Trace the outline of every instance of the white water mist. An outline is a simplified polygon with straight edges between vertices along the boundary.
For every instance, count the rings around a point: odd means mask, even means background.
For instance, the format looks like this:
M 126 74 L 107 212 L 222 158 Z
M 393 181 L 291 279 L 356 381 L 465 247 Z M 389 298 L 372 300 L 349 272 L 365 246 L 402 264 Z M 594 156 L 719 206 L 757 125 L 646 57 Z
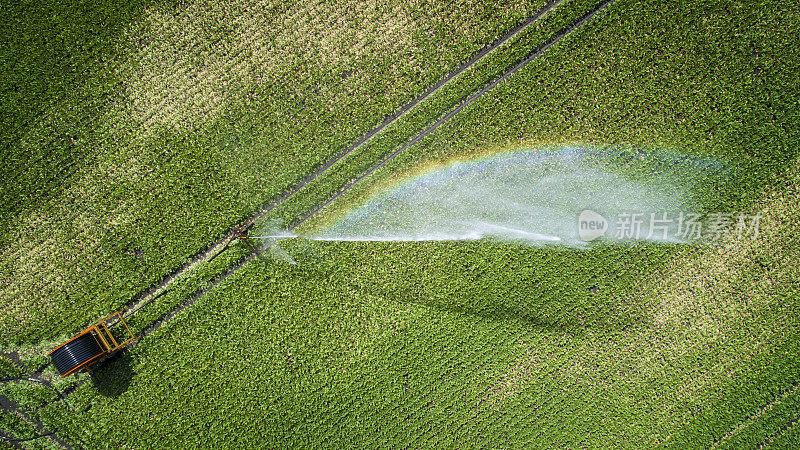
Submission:
M 714 179 L 722 166 L 709 159 L 694 159 L 672 153 L 568 147 L 554 150 L 524 150 L 443 165 L 411 178 L 389 190 L 375 196 L 314 237 L 319 240 L 381 241 L 472 240 L 488 237 L 521 241 L 533 244 L 554 244 L 583 247 L 587 244 L 579 238 L 577 219 L 582 210 L 591 210 L 608 219 L 610 227 L 605 239 L 614 239 L 614 220 L 622 214 L 640 213 L 648 219 L 650 213 L 673 216 L 692 212 L 693 190 L 700 180 Z M 657 235 L 648 240 L 676 240 Z M 648 238 L 646 228 L 640 238 Z

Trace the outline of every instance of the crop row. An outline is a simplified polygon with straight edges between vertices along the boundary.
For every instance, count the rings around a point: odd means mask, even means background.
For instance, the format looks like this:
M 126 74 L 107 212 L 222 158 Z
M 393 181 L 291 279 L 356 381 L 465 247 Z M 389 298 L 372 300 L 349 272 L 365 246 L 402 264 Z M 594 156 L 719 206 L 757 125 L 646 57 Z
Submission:
M 450 106 L 442 101 L 443 99 L 434 94 L 433 100 L 429 102 L 429 98 L 425 99 L 427 109 L 423 109 L 421 115 L 419 109 L 415 109 L 406 116 L 400 119 L 400 123 L 404 123 L 409 117 L 414 122 L 420 123 L 420 120 L 429 120 L 434 117 L 430 115 L 430 110 L 441 110 L 443 104 Z M 494 58 L 487 61 L 481 59 L 478 64 L 482 69 L 488 66 L 493 69 L 490 73 L 496 75 L 498 71 L 504 67 L 509 65 L 507 54 L 503 54 L 501 58 Z M 448 100 L 452 103 L 454 95 L 459 95 L 462 99 L 472 91 L 474 91 L 480 84 L 473 82 L 465 87 L 463 78 L 459 77 L 460 82 L 456 87 L 456 93 L 448 92 L 449 95 L 445 96 L 444 101 Z M 309 200 L 313 201 L 316 200 L 318 205 L 322 199 L 309 195 L 308 189 L 304 189 L 301 194 L 291 198 L 289 202 L 290 209 L 294 199 L 303 198 L 302 204 L 306 206 L 313 205 Z M 344 162 L 335 166 L 333 170 L 335 180 L 336 169 L 346 165 L 351 172 L 359 167 L 354 167 L 351 156 L 349 154 Z M 514 45 L 512 55 L 518 56 L 531 51 L 527 46 Z M 390 126 L 382 136 L 397 136 L 397 132 L 393 129 L 396 123 Z M 466 78 L 477 78 L 484 84 L 486 79 L 481 79 L 481 75 L 485 78 L 486 74 L 482 73 L 478 76 L 471 72 Z M 330 185 L 331 175 L 326 172 L 322 178 L 324 180 L 323 185 L 327 186 Z M 374 163 L 374 155 L 367 154 L 370 163 Z M 395 139 L 389 140 L 389 145 L 399 142 Z M 285 206 L 281 205 L 280 211 L 285 211 Z M 359 151 L 358 156 L 363 160 L 363 155 Z M 564 19 L 561 23 L 570 23 L 565 21 L 570 19 Z M 368 170 L 365 166 L 361 171 Z M 539 47 L 544 43 L 538 43 Z M 424 114 L 428 114 L 427 118 Z
M 137 315 L 137 319 L 140 319 L 147 320 L 147 315 L 142 314 L 144 315 L 138 316 Z M 174 292 L 170 292 L 167 296 L 164 296 L 167 298 L 176 296 Z M 185 296 L 186 294 L 185 288 L 184 290 L 180 292 L 176 295 L 181 296 L 181 295 Z M 181 286 L 180 282 L 176 285 Z M 221 262 L 224 259 L 220 259 Z
M 315 183 L 305 188 L 286 202 L 275 214 L 287 223 L 293 224 L 305 218 L 334 194 L 348 187 L 352 181 L 370 170 L 401 146 L 417 136 L 443 114 L 466 100 L 504 72 L 535 52 L 549 42 L 560 32 L 596 6 L 596 1 L 570 1 L 556 8 L 501 47 L 475 63 L 470 69 L 442 87 L 417 107 L 391 125 L 382 133 L 356 152 L 343 159 Z
M 554 438 L 566 445 L 589 433 L 595 442 L 611 442 L 623 435 L 639 443 L 668 438 L 688 419 L 683 414 L 715 405 L 703 391 L 675 414 L 664 415 L 659 405 L 681 405 L 680 389 L 689 381 L 707 382 L 700 367 L 714 367 L 738 377 L 760 367 L 761 373 L 775 373 L 770 364 L 755 360 L 752 366 L 738 367 L 737 353 L 761 330 L 774 328 L 768 317 L 758 321 L 715 348 L 702 350 L 703 334 L 682 336 L 673 329 L 655 330 L 646 325 L 656 301 L 642 299 L 618 306 L 615 301 L 635 295 L 638 286 L 652 278 L 651 271 L 676 256 L 651 247 L 636 251 L 613 249 L 584 255 L 579 252 L 516 248 L 481 243 L 403 244 L 324 244 L 329 260 L 313 265 L 303 260 L 299 267 L 248 265 L 133 350 L 137 381 L 117 404 L 96 399 L 91 412 L 96 420 L 119 411 L 146 408 L 128 418 L 143 425 L 151 414 L 158 414 L 175 439 L 204 439 L 188 436 L 182 427 L 210 427 L 217 432 L 237 432 L 300 445 L 319 441 L 346 443 L 349 436 L 372 436 L 375 442 L 403 442 L 475 438 L 479 428 L 490 433 L 484 438 L 496 443 L 498 431 L 512 425 L 519 431 L 509 443 L 541 443 Z M 666 354 L 667 360 L 650 360 L 652 352 L 673 339 L 696 339 L 688 354 Z M 121 434 L 110 437 L 113 442 L 143 443 L 148 437 L 135 438 Z M 599 287 L 599 298 L 589 294 L 591 285 Z M 482 289 L 489 279 L 497 288 L 493 291 Z M 150 394 L 148 403 L 142 403 L 142 391 Z M 469 420 L 475 416 L 483 418 L 479 425 Z M 193 404 L 177 411 L 174 404 Z M 470 266 L 474 276 L 462 276 Z
M 758 335 L 758 330 L 765 330 L 774 329 L 772 320 L 786 313 L 777 311 L 769 314 L 773 316 L 760 320 L 754 325 L 755 329 L 743 329 L 737 332 L 729 341 L 720 343 L 724 347 L 717 347 L 709 354 L 714 355 L 717 350 L 725 349 L 727 353 L 722 357 L 709 357 L 707 353 L 701 351 L 691 358 L 681 355 L 673 356 L 665 361 L 677 366 L 681 369 L 675 372 L 679 376 L 683 373 L 694 373 L 697 377 L 684 392 L 694 392 L 698 395 L 697 402 L 688 407 L 679 408 L 668 413 L 670 420 L 661 424 L 642 424 L 642 429 L 646 431 L 652 427 L 658 427 L 660 435 L 637 435 L 635 431 L 629 431 L 634 425 L 625 422 L 625 415 L 610 415 L 614 420 L 613 424 L 617 427 L 628 428 L 628 433 L 635 437 L 657 443 L 671 435 L 676 434 L 676 423 L 685 423 L 692 420 L 685 437 L 674 439 L 681 446 L 680 442 L 701 445 L 710 441 L 715 433 L 724 432 L 731 421 L 735 422 L 739 418 L 744 417 L 758 405 L 762 398 L 770 398 L 766 393 L 771 391 L 780 390 L 782 384 L 785 384 L 787 379 L 793 379 L 796 375 L 790 370 L 773 371 L 774 364 L 765 361 L 753 363 L 746 368 L 738 367 L 737 354 L 748 344 L 752 344 L 752 336 Z M 741 398 L 743 403 L 732 410 L 717 404 L 718 400 L 714 398 L 703 400 L 704 395 L 710 395 L 701 388 L 706 382 L 698 369 L 690 370 L 698 365 L 707 365 L 714 368 L 721 373 L 728 373 L 735 377 L 739 377 L 748 382 L 721 387 L 718 381 L 716 385 L 728 393 L 728 398 Z M 485 109 L 474 116 L 471 121 L 459 125 L 469 131 L 469 135 L 477 135 L 482 136 L 484 131 L 497 133 L 500 139 L 507 139 L 518 131 L 523 135 L 526 131 L 524 127 L 531 127 L 532 121 L 524 122 L 520 125 L 505 127 L 501 125 L 514 125 L 509 121 L 502 122 L 499 126 L 496 122 L 488 127 L 477 125 L 484 122 L 486 115 L 493 116 L 494 109 L 488 111 Z M 597 427 L 593 430 L 592 439 L 608 439 L 619 438 L 620 428 L 607 429 L 610 421 L 602 411 L 596 418 L 581 415 L 581 422 L 570 422 L 572 425 L 571 430 L 582 429 L 584 423 L 597 423 Z M 675 132 L 673 125 L 668 122 L 653 130 L 663 133 L 661 139 L 669 141 L 675 146 L 678 142 L 692 146 L 688 151 L 703 151 L 708 152 L 710 148 L 703 148 L 703 143 L 692 142 L 691 136 L 696 133 L 696 130 L 681 130 L 673 135 L 669 134 Z M 658 389 L 667 392 L 680 392 L 681 382 L 666 383 L 655 378 L 651 383 L 659 383 L 646 385 L 649 389 L 639 386 L 633 387 L 633 393 L 637 392 L 640 388 L 644 389 L 640 396 L 648 396 L 653 395 L 653 386 L 658 386 Z M 501 107 L 493 106 L 502 112 L 505 107 L 511 116 L 522 120 L 525 116 L 513 107 L 515 102 L 519 100 L 520 92 L 513 92 L 513 98 L 509 91 L 508 96 L 511 100 L 504 101 Z M 449 135 L 450 141 L 441 138 L 438 143 L 441 147 L 452 151 L 453 147 L 461 149 L 469 146 L 461 144 L 459 138 L 468 138 L 466 132 L 462 132 L 455 138 Z M 784 354 L 790 354 L 796 361 L 797 351 L 790 341 L 783 341 Z M 725 152 L 716 154 L 729 157 L 736 156 L 735 151 L 710 145 L 712 152 Z M 758 276 L 754 273 L 750 276 L 742 276 L 744 284 L 732 290 L 747 290 L 751 288 L 747 282 Z M 727 63 L 726 69 L 736 74 L 740 69 L 739 62 L 732 60 Z M 632 14 L 641 14 L 641 22 L 655 15 L 655 11 L 648 11 L 644 13 L 631 8 Z M 564 102 L 551 109 L 556 112 L 577 108 Z M 619 133 L 629 133 L 633 134 L 638 132 L 635 126 L 617 128 Z M 431 280 L 423 280 L 416 283 L 409 283 L 408 292 L 412 292 L 415 287 L 429 283 Z M 667 335 L 658 344 L 663 346 L 662 350 L 667 350 L 671 336 Z M 698 346 L 694 351 L 701 349 L 707 336 L 696 337 Z M 716 123 L 720 119 L 713 117 L 705 121 L 695 118 L 701 124 Z M 694 420 L 690 419 L 699 411 L 704 411 L 704 420 Z M 770 377 L 761 379 L 753 376 L 751 371 L 755 368 L 763 375 Z M 618 105 L 611 103 L 605 105 L 614 112 L 619 112 Z M 643 406 L 657 408 L 659 402 L 650 397 L 650 405 Z M 583 394 L 587 397 L 598 395 L 598 390 L 594 389 Z M 667 58 L 676 57 L 670 54 L 669 47 L 662 47 L 661 51 L 667 54 Z M 550 421 L 541 421 L 536 425 L 559 423 L 558 419 Z M 772 167 L 760 171 L 760 177 L 769 174 Z M 603 393 L 612 388 L 600 383 L 596 387 L 603 386 Z M 398 277 L 405 277 L 407 273 L 401 270 L 397 270 Z M 616 142 L 626 142 L 621 136 L 614 136 Z M 704 256 L 709 260 L 718 256 L 711 253 Z M 736 192 L 720 192 L 721 196 L 736 194 Z M 619 400 L 634 401 L 635 396 L 628 400 L 619 397 L 611 396 Z M 536 430 L 538 427 L 522 427 L 523 430 Z M 451 261 L 445 256 L 437 253 L 436 257 Z M 671 339 L 681 339 L 681 334 L 676 333 Z M 711 304 L 715 303 L 714 297 L 705 299 Z M 699 92 L 697 97 L 704 97 L 709 93 Z M 689 45 L 690 41 L 678 40 L 683 45 Z M 571 55 L 571 59 L 582 61 L 586 60 Z M 449 298 L 468 298 L 468 294 Z M 429 267 L 425 262 L 420 262 L 419 267 Z M 660 109 L 650 105 L 650 110 L 659 111 Z M 567 96 L 573 103 L 581 98 L 571 98 Z M 664 108 L 669 113 L 673 112 L 674 108 Z M 586 405 L 579 400 L 575 400 L 575 404 Z M 736 190 L 740 186 L 727 187 L 732 190 Z M 597 113 L 602 116 L 604 111 L 598 109 Z M 572 415 L 562 414 L 560 418 L 569 417 Z M 520 104 L 520 108 L 526 108 L 528 104 Z M 762 137 L 756 135 L 753 139 L 757 141 Z M 711 90 L 718 89 L 720 86 L 711 86 Z M 637 29 L 637 27 L 629 26 L 625 29 Z M 788 80 L 775 80 L 780 84 Z M 387 170 L 388 174 L 395 175 L 392 170 Z M 645 89 L 647 83 L 653 82 L 645 79 Z M 670 26 L 665 29 L 677 29 L 682 27 L 674 28 Z M 570 410 L 575 410 L 579 407 L 573 406 Z M 622 413 L 622 410 L 615 410 L 615 413 Z M 770 126 L 761 128 L 762 132 Z M 552 80 L 559 79 L 553 75 Z M 553 432 L 553 428 L 545 428 Z M 733 55 L 735 51 L 729 49 Z M 671 92 L 666 88 L 664 92 Z M 697 110 L 696 114 L 703 114 Z M 790 367 L 794 363 L 788 362 Z M 726 101 L 732 100 L 729 96 Z M 500 129 L 495 131 L 494 126 Z M 678 58 L 678 63 L 683 62 Z M 769 154 L 764 157 L 769 159 Z M 717 18 L 711 18 L 715 20 L 721 20 Z M 519 88 L 519 84 L 513 86 Z M 654 90 L 651 86 L 648 90 Z M 632 141 L 638 144 L 642 142 Z M 437 279 L 435 276 L 430 279 Z M 663 136 L 668 136 L 667 140 Z M 434 138 L 429 141 L 434 142 Z M 760 148 L 764 148 L 762 143 Z M 588 109 L 583 112 L 587 113 Z
M 420 79 L 383 69 L 397 66 L 403 55 L 390 55 L 380 61 L 364 60 L 358 62 L 371 70 L 373 81 L 355 87 L 366 91 L 380 87 L 373 83 L 396 84 L 396 93 L 365 102 L 348 93 L 353 86 L 334 73 L 313 72 L 299 79 L 291 74 L 297 67 L 280 68 L 282 79 L 256 90 L 254 98 L 241 98 L 232 107 L 234 114 L 186 133 L 137 129 L 137 119 L 125 115 L 126 107 L 117 102 L 105 107 L 105 122 L 79 121 L 88 138 L 76 144 L 90 147 L 86 159 L 92 164 L 63 180 L 62 192 L 49 192 L 38 204 L 26 206 L 12 221 L 11 232 L 4 234 L 3 277 L 10 281 L 4 292 L 4 311 L 12 312 L 3 319 L 5 338 L 24 342 L 76 329 L 88 315 L 99 315 L 143 291 L 219 236 L 234 223 L 302 177 L 365 130 L 373 121 L 413 94 L 414 88 L 441 75 L 442 70 L 426 70 Z M 464 48 L 478 47 L 474 36 L 450 36 L 460 40 L 448 53 L 437 53 L 432 62 L 439 61 L 444 69 L 455 64 Z M 517 18 L 498 16 L 478 26 L 486 36 L 507 27 Z M 33 169 L 34 179 L 50 180 L 48 167 Z M 45 330 L 44 324 L 57 315 L 62 328 Z M 419 51 L 430 52 L 438 47 L 436 42 L 422 42 Z M 6 199 L 13 203 L 26 196 L 14 194 Z M 24 187 L 31 192 L 51 184 Z M 322 87 L 329 92 L 316 95 L 311 92 Z M 451 27 L 455 24 L 436 23 L 436 27 Z M 81 154 L 82 150 L 71 150 L 65 154 Z
M 588 253 L 479 243 L 322 243 L 323 260 L 301 259 L 299 266 L 249 264 L 131 351 L 135 376 L 128 390 L 114 400 L 94 396 L 89 384 L 77 391 L 75 401 L 92 408 L 81 416 L 85 424 L 65 428 L 73 435 L 87 433 L 99 441 L 144 446 L 158 438 L 165 446 L 211 444 L 211 435 L 232 435 L 249 445 L 398 443 L 412 446 L 476 442 L 488 445 L 613 445 L 622 439 L 632 444 L 707 445 L 797 380 L 796 291 L 787 277 L 794 233 L 767 240 L 740 265 L 713 272 L 719 262 L 737 261 L 736 255 L 707 250 L 696 252 L 667 247 L 602 248 Z M 521 73 L 475 106 L 423 142 L 401 162 L 411 165 L 423 157 L 444 159 L 484 146 L 473 134 L 504 143 L 532 130 L 566 108 L 577 107 L 607 86 L 590 75 L 609 60 L 591 55 L 609 50 L 595 47 L 597 24 L 570 45 L 554 47 L 544 63 Z M 601 38 L 613 44 L 622 77 L 632 64 L 645 74 L 648 43 L 656 42 L 668 56 L 673 45 L 692 43 L 683 36 L 658 34 L 657 30 L 685 30 L 695 15 L 655 15 L 659 2 L 627 4 L 620 0 L 604 20 L 615 25 Z M 569 76 L 570 89 L 549 88 L 550 101 L 524 88 L 561 77 L 576 60 L 586 67 Z M 626 86 L 624 101 L 636 93 L 655 91 L 652 76 Z M 662 74 L 679 73 L 688 54 L 657 68 Z M 624 123 L 608 136 L 635 135 L 641 122 Z M 691 266 L 693 256 L 702 260 L 701 268 L 671 279 L 667 275 Z M 590 121 L 616 115 L 586 108 Z M 134 436 L 114 425 L 127 422 L 142 431 Z M 673 127 L 664 124 L 649 132 L 669 136 Z M 682 130 L 671 141 L 689 140 L 694 130 Z M 190 292 L 204 283 L 200 277 L 185 287 Z M 738 31 L 760 29 L 745 20 Z M 620 104 L 608 101 L 605 106 L 619 114 Z M 674 321 L 658 321 L 665 309 Z M 771 268 L 770 283 L 764 281 L 764 267 Z M 698 144 L 695 151 L 718 152 Z M 556 128 L 558 135 L 579 136 Z M 711 17 L 710 27 L 724 19 Z M 732 65 L 719 65 L 738 74 Z
M 176 299 L 184 299 L 195 296 L 191 292 L 198 292 L 200 288 L 194 283 L 184 283 L 182 279 L 180 282 L 176 282 L 174 286 L 182 286 L 171 289 L 171 292 L 165 298 L 158 301 L 157 304 L 168 304 Z M 510 64 L 507 59 L 508 55 L 502 54 L 507 58 L 498 60 L 494 59 L 484 62 L 483 60 L 478 63 L 481 68 L 488 66 L 493 69 L 491 73 L 496 76 L 498 70 L 505 66 L 512 65 L 515 61 Z M 458 84 L 456 93 L 464 97 L 480 86 L 474 82 L 465 87 L 463 82 Z M 201 268 L 203 269 L 193 270 L 194 273 L 201 274 L 205 274 L 205 277 L 199 274 L 199 279 L 211 280 L 210 274 L 221 273 L 212 269 Z M 149 317 L 153 314 L 144 314 L 138 313 L 134 320 L 135 322 L 150 323 L 156 317 Z M 524 47 L 515 45 L 512 54 L 518 57 L 525 55 L 525 52 L 530 52 L 529 46 Z M 562 27 L 575 21 L 569 17 L 565 17 L 558 26 Z M 483 80 L 480 76 L 476 77 L 472 72 L 468 78 L 478 78 L 483 84 L 487 75 L 483 74 Z M 414 110 L 408 115 L 415 119 L 419 119 L 418 110 Z M 434 97 L 434 105 L 438 105 L 442 104 L 442 99 Z M 391 134 L 396 135 L 391 128 L 384 136 Z M 556 14 L 563 14 L 562 11 L 557 10 Z M 324 179 L 328 181 L 328 174 L 326 173 Z M 157 310 L 165 310 L 162 308 L 149 308 Z M 187 290 L 186 286 L 196 286 Z M 544 42 L 536 44 L 540 47 Z M 551 36 L 556 31 L 552 31 L 549 36 Z M 445 100 L 451 100 L 447 96 Z M 581 15 L 585 12 L 581 10 Z M 460 77 L 458 81 L 463 81 Z M 540 29 L 544 27 L 539 26 Z M 191 279 L 195 277 L 188 277 Z
M 165 300 L 171 297 L 175 297 L 174 293 L 170 292 L 167 296 L 166 294 L 164 301 Z M 177 294 L 178 296 L 183 295 L 185 295 L 187 291 L 183 291 Z M 117 193 L 122 194 L 124 194 L 124 191 L 118 188 Z M 148 315 L 143 315 L 138 317 L 144 318 L 144 320 L 147 320 Z M 221 262 L 224 259 L 220 259 Z

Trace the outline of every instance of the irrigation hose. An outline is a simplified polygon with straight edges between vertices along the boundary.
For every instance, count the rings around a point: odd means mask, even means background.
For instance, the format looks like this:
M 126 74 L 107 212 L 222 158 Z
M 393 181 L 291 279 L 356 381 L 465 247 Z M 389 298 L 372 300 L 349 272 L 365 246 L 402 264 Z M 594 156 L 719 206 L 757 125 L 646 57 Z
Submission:
M 604 0 L 592 11 L 583 17 L 570 28 L 564 31 L 544 47 L 516 66 L 502 75 L 501 78 L 480 90 L 467 100 L 426 129 L 422 131 L 421 135 L 428 133 L 446 121 L 470 103 L 489 91 L 503 79 L 509 76 L 563 37 L 585 22 L 601 9 L 610 4 L 614 0 Z M 73 370 L 92 358 L 95 353 L 95 348 L 87 340 L 78 340 L 77 345 L 69 346 L 65 345 L 54 357 L 54 364 L 60 372 Z M 258 257 L 262 257 L 255 247 L 248 239 L 265 239 L 274 240 L 291 239 L 298 236 L 291 235 L 238 236 Z M 75 410 L 66 400 L 63 394 L 48 383 L 39 379 L 27 377 L 17 378 L 0 378 L 0 383 L 15 381 L 26 381 L 37 382 L 46 386 L 57 394 L 62 401 L 71 410 Z M 0 439 L 12 442 L 23 442 L 53 435 L 61 430 L 48 431 L 37 436 L 26 438 L 12 438 L 6 435 L 0 429 Z M 170 289 L 164 289 L 143 303 L 127 310 L 123 317 L 127 317 L 135 313 L 142 307 L 159 297 Z M 346 151 L 328 164 L 328 168 L 349 154 L 369 139 L 368 137 Z M 438 87 L 434 87 L 428 94 L 432 93 L 448 81 L 453 78 L 479 59 L 478 57 L 475 61 L 471 61 L 447 78 Z M 487 54 L 530 23 L 527 23 L 494 44 L 486 52 Z M 420 135 L 408 143 L 401 146 L 399 150 L 389 156 L 386 160 L 391 159 L 406 148 L 418 142 Z M 561 1 L 554 1 L 547 4 L 530 22 L 542 15 Z M 375 135 L 405 113 L 388 122 L 370 132 Z M 311 180 L 305 180 L 290 191 L 296 192 L 316 177 L 312 176 Z M 309 215 L 313 215 L 337 198 L 340 194 L 331 199 Z M 423 97 L 412 102 L 406 110 L 410 110 L 427 97 Z M 374 171 L 375 167 L 354 181 L 357 182 Z M 224 248 L 213 255 L 211 261 L 230 244 L 231 238 Z M 304 222 L 308 216 L 299 222 Z
M 160 297 L 170 290 L 167 286 L 165 288 L 145 301 L 134 306 L 129 309 L 123 309 L 122 314 L 122 318 L 124 319 L 134 314 L 140 309 L 145 306 L 149 304 L 156 299 Z
M 74 411 L 74 409 L 67 401 L 64 395 L 50 384 L 42 380 L 31 377 L 11 377 L 9 378 L 0 378 L 0 383 L 3 383 L 15 381 L 27 381 L 39 383 L 54 391 L 61 400 L 69 409 Z M 33 440 L 53 435 L 61 430 L 47 431 L 37 436 L 25 438 L 15 438 L 11 437 L 4 432 L 4 430 L 0 430 L 0 439 L 10 442 L 24 442 Z
M 44 433 L 37 436 L 26 438 L 13 438 L 9 437 L 0 430 L 0 439 L 10 442 L 24 442 L 42 438 L 54 435 L 60 430 L 50 431 Z
M 86 333 L 71 340 L 59 347 L 50 354 L 53 364 L 60 374 L 60 375 L 65 376 L 82 367 L 89 362 L 94 360 L 106 353 L 100 347 L 94 337 L 91 333 Z

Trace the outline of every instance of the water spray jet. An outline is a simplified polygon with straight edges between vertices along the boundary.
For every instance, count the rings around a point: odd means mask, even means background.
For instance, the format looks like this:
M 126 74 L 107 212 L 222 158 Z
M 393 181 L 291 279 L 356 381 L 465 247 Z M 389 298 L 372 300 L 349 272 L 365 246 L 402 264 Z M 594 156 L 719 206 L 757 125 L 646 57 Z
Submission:
M 489 155 L 477 159 L 452 161 L 408 178 L 371 197 L 367 201 L 344 214 L 339 220 L 309 239 L 328 241 L 432 241 L 495 238 L 535 245 L 556 245 L 585 248 L 590 244 L 579 235 L 578 218 L 586 210 L 608 220 L 629 214 L 650 215 L 694 213 L 702 207 L 697 194 L 724 179 L 725 166 L 708 158 L 694 158 L 666 151 L 568 146 L 554 149 L 526 149 Z M 678 242 L 678 239 L 668 238 L 644 230 L 641 240 Z

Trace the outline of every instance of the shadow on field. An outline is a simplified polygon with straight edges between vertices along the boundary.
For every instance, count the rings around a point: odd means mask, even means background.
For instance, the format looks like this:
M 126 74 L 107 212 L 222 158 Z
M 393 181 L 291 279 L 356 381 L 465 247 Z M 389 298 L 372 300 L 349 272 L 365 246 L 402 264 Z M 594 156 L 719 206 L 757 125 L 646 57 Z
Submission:
M 553 247 L 534 247 L 498 242 L 477 241 L 472 242 L 362 243 L 336 244 L 351 247 L 346 251 L 363 255 L 358 267 L 348 268 L 361 274 L 358 278 L 359 289 L 379 294 L 398 301 L 425 305 L 434 309 L 478 316 L 491 320 L 525 322 L 538 329 L 560 332 L 577 332 L 591 328 L 623 331 L 633 324 L 641 322 L 644 305 L 633 304 L 640 287 L 660 274 L 671 257 L 683 250 L 682 246 L 648 244 L 601 246 L 586 251 Z
M 155 5 L 174 9 L 179 2 L 156 0 L 136 0 L 123 4 L 107 0 L 91 2 L 8 2 L 0 10 L 0 59 L 3 63 L 3 76 L 0 80 L 0 148 L 4 163 L 0 169 L 0 177 L 8 182 L 0 184 L 0 206 L 4 212 L 0 219 L 3 226 L 25 208 L 35 207 L 60 194 L 72 175 L 94 160 L 96 143 L 91 140 L 103 107 L 111 103 L 117 86 L 113 80 L 106 79 L 108 62 L 120 58 L 119 49 L 124 46 L 125 30 L 133 23 L 141 19 L 146 9 Z M 19 141 L 36 130 L 40 135 L 35 146 L 19 145 Z
M 131 365 L 131 356 L 126 352 L 122 352 L 109 359 L 92 372 L 91 378 L 93 385 L 102 396 L 115 398 L 127 391 L 130 384 L 133 373 Z

